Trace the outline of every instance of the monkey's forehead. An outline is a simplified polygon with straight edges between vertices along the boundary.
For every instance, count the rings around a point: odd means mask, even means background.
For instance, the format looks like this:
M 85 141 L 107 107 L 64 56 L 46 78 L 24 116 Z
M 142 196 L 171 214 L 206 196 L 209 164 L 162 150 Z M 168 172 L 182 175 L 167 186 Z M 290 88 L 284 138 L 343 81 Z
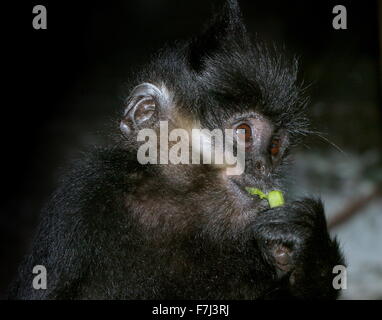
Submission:
M 257 111 L 267 116 L 277 123 L 293 123 L 292 119 L 301 116 L 305 100 L 300 87 L 297 82 L 297 62 L 288 60 L 274 50 L 270 51 L 266 48 L 258 46 L 247 49 L 237 48 L 237 51 L 224 51 L 206 59 L 205 68 L 202 72 L 196 72 L 189 65 L 185 54 L 175 48 L 168 49 L 157 57 L 146 69 L 142 74 L 141 82 L 150 82 L 164 85 L 172 94 L 178 107 L 187 111 L 199 118 L 203 119 L 207 116 L 226 118 L 235 113 L 241 113 Z

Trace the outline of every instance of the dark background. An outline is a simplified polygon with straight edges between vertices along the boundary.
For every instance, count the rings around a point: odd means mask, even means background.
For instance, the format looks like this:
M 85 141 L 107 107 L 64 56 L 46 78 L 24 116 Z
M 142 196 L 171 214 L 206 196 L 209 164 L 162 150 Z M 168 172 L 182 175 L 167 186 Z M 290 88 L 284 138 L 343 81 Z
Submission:
M 2 184 L 0 218 L 0 298 L 16 270 L 17 265 L 28 247 L 41 207 L 55 187 L 58 168 L 65 164 L 73 151 L 96 141 L 94 133 L 121 110 L 125 84 L 131 71 L 144 62 L 163 45 L 181 39 L 186 39 L 198 32 L 210 16 L 212 10 L 211 1 L 141 0 L 107 1 L 59 1 L 55 0 L 19 4 L 4 11 L 3 23 L 7 24 L 3 38 L 3 94 L 0 126 L 2 141 L 1 156 Z M 301 78 L 310 85 L 312 125 L 342 149 L 361 154 L 371 149 L 381 151 L 380 67 L 379 60 L 378 7 L 376 1 L 266 1 L 240 0 L 245 22 L 249 31 L 263 39 L 285 45 L 290 54 L 299 56 L 301 63 Z M 38 4 L 46 5 L 48 15 L 48 30 L 34 30 L 32 26 L 32 7 Z M 335 4 L 345 5 L 348 13 L 348 30 L 334 30 L 332 26 L 332 10 Z M 316 150 L 332 148 L 329 143 L 313 137 L 309 143 Z

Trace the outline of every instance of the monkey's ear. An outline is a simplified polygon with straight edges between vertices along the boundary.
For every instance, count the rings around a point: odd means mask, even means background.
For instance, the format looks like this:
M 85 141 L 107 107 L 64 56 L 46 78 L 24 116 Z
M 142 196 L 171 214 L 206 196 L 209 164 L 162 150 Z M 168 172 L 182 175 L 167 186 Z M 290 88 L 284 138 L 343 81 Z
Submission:
M 127 105 L 124 112 L 123 117 L 121 121 L 120 126 L 121 131 L 125 134 L 130 134 L 132 130 L 138 129 L 147 124 L 153 120 L 155 114 L 157 114 L 160 105 L 163 101 L 163 94 L 161 90 L 153 84 L 147 83 L 142 83 L 133 89 L 130 95 L 127 99 Z
M 238 45 L 242 47 L 246 46 L 250 43 L 245 26 L 242 20 L 242 17 L 238 2 L 237 0 L 226 0 L 223 6 L 213 18 L 202 33 L 191 41 L 188 47 L 188 61 L 191 68 L 197 72 L 202 72 L 206 65 L 206 58 L 212 58 L 217 53 L 225 49 L 228 50 L 234 45 Z

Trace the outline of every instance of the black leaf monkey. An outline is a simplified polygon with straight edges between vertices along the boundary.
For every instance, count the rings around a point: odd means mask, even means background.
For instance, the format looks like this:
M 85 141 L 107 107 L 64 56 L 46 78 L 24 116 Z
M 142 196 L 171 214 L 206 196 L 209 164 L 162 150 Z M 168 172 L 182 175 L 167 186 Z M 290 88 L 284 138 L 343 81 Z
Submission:
M 330 239 L 321 201 L 306 198 L 270 210 L 266 202 L 245 192 L 247 185 L 267 192 L 274 189 L 283 189 L 282 180 L 287 179 L 289 151 L 308 130 L 304 111 L 305 101 L 301 87 L 296 80 L 297 62 L 287 60 L 278 52 L 259 43 L 251 44 L 242 21 L 237 1 L 229 0 L 200 36 L 171 48 L 164 49 L 139 75 L 128 98 L 115 141 L 109 146 L 92 148 L 81 160 L 76 162 L 44 209 L 32 250 L 20 267 L 18 276 L 11 287 L 9 297 L 19 299 L 213 299 L 336 298 L 339 292 L 332 287 L 333 266 L 344 263 L 336 242 Z M 144 127 L 158 130 L 161 120 L 167 120 L 170 128 L 245 129 L 245 172 L 237 176 L 226 174 L 225 166 L 205 165 L 142 165 L 137 160 L 137 132 Z M 47 290 L 32 289 L 34 265 L 44 265 L 47 270 Z

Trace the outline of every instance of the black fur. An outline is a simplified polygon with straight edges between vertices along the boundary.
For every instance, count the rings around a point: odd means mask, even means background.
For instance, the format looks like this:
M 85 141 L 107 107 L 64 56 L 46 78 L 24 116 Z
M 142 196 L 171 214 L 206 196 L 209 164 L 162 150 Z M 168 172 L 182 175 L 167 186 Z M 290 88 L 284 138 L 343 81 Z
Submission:
M 279 208 L 265 210 L 264 203 L 256 199 L 250 199 L 220 179 L 220 170 L 210 165 L 142 165 L 136 161 L 137 144 L 134 130 L 131 136 L 118 135 L 114 146 L 92 148 L 65 177 L 45 208 L 31 253 L 21 266 L 19 274 L 10 291 L 10 298 L 23 299 L 160 299 L 172 298 L 203 299 L 314 298 L 335 298 L 339 293 L 332 288 L 332 268 L 343 261 L 336 242 L 329 239 L 321 202 L 310 199 L 289 203 Z M 139 75 L 133 82 L 134 86 L 144 82 L 165 86 L 173 94 L 174 108 L 171 112 L 185 119 L 198 120 L 203 128 L 225 128 L 230 119 L 255 113 L 264 116 L 276 131 L 285 132 L 287 137 L 282 159 L 272 166 L 267 176 L 256 172 L 257 155 L 250 155 L 246 161 L 246 173 L 243 181 L 264 190 L 281 188 L 287 169 L 289 149 L 308 131 L 304 110 L 305 102 L 301 86 L 297 82 L 297 62 L 285 59 L 282 54 L 259 43 L 251 44 L 241 19 L 237 1 L 228 2 L 201 36 L 171 48 L 164 49 Z M 48 272 L 48 290 L 32 290 L 32 270 L 34 265 L 44 265 Z M 281 246 L 289 249 L 291 267 L 281 271 L 275 262 L 274 249 Z M 163 114 L 158 114 L 156 120 L 163 118 Z

